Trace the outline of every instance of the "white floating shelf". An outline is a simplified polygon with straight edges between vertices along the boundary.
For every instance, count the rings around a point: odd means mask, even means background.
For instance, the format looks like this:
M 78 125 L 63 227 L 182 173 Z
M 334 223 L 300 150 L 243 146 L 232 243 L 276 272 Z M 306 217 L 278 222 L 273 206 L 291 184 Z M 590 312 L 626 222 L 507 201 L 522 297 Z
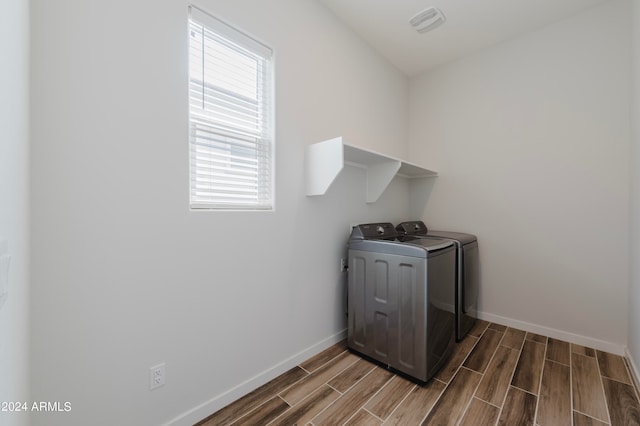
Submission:
M 324 195 L 345 165 L 349 165 L 366 169 L 367 176 L 366 203 L 376 202 L 381 195 L 396 175 L 407 178 L 437 177 L 437 173 L 417 165 L 352 145 L 343 142 L 342 137 L 332 139 L 310 145 L 306 148 L 306 192 L 308 196 Z

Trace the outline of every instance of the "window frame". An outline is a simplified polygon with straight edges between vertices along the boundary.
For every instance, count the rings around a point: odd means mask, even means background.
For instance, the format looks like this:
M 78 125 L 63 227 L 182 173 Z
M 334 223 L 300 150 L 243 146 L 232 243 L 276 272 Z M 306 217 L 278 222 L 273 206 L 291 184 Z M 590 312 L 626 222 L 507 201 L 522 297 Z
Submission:
M 188 6 L 188 99 L 189 192 L 189 206 L 191 210 L 236 211 L 275 211 L 275 55 L 273 49 L 239 29 L 193 5 Z M 221 86 L 214 89 L 207 88 L 205 73 L 207 69 L 205 63 L 205 43 L 214 40 L 204 36 L 208 31 L 246 53 L 254 55 L 256 59 L 255 86 L 256 92 L 255 109 L 256 133 L 250 135 L 244 132 L 241 126 L 234 127 L 228 122 L 221 122 L 214 119 L 208 122 L 203 118 L 207 113 L 206 101 L 208 92 L 235 94 Z M 199 166 L 195 163 L 202 163 L 203 154 L 198 152 L 204 138 L 200 135 L 206 127 L 216 134 L 216 144 L 228 146 L 220 150 L 214 147 L 207 147 L 211 152 L 225 151 L 230 162 L 234 157 L 232 153 L 246 150 L 241 146 L 247 141 L 247 150 L 255 152 L 238 156 L 241 161 L 256 161 L 249 179 L 255 179 L 255 184 L 250 184 L 255 190 L 255 195 L 240 202 L 233 202 L 215 197 L 214 187 L 220 185 L 231 194 L 240 195 L 242 191 L 232 183 L 220 183 L 219 178 L 212 175 L 221 170 L 221 165 Z M 198 82 L 191 77 L 199 71 L 192 73 L 193 23 L 203 28 L 201 37 L 203 63 L 201 70 L 202 81 Z M 198 85 L 202 86 L 203 107 L 200 114 L 194 114 L 193 99 L 193 91 Z M 210 173 L 209 190 L 202 190 L 202 171 Z M 237 177 L 233 178 L 235 184 L 239 182 Z M 216 94 L 214 103 L 220 98 Z M 207 197 L 197 195 L 207 193 Z M 235 93 L 239 100 L 241 94 Z M 210 161 L 211 164 L 222 162 Z

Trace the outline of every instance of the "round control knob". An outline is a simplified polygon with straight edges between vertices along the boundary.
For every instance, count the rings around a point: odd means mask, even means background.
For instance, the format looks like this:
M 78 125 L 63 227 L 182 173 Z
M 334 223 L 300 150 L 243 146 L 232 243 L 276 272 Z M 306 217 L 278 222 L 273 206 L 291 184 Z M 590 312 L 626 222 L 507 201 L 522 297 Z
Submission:
M 383 235 L 385 232 L 383 227 L 382 226 L 378 226 L 376 229 L 378 234 L 381 235 Z

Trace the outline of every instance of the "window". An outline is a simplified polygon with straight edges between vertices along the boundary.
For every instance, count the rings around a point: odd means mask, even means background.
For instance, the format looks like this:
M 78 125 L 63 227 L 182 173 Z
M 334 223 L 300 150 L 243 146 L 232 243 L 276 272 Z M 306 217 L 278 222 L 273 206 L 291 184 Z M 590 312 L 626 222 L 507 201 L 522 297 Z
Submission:
M 191 208 L 226 209 L 273 209 L 273 102 L 272 53 L 271 49 L 193 6 L 189 7 L 189 88 L 190 202 Z

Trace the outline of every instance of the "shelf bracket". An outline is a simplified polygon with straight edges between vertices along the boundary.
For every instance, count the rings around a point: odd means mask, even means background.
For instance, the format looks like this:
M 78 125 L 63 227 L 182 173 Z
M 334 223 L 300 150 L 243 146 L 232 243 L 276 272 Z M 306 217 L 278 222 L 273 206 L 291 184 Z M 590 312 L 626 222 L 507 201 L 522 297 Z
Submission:
M 342 138 L 338 137 L 324 142 L 310 145 L 306 147 L 306 194 L 310 196 L 324 195 L 344 166 L 344 151 Z
M 367 203 L 371 203 L 376 202 L 391 182 L 394 177 L 397 173 L 401 166 L 401 161 L 391 160 L 384 162 L 373 164 L 367 166 L 367 177 L 366 200 Z

